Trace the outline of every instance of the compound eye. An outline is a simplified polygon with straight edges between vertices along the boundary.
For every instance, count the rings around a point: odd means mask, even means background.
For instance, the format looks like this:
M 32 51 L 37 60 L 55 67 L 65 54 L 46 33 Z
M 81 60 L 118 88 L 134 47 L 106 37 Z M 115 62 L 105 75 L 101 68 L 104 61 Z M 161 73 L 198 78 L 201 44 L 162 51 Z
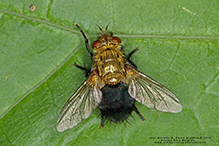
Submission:
M 116 37 L 113 37 L 112 40 L 113 43 L 116 44 L 120 44 L 121 42 L 120 38 Z
M 98 40 L 94 41 L 92 44 L 92 48 L 97 48 L 95 47 L 101 46 L 102 43 Z

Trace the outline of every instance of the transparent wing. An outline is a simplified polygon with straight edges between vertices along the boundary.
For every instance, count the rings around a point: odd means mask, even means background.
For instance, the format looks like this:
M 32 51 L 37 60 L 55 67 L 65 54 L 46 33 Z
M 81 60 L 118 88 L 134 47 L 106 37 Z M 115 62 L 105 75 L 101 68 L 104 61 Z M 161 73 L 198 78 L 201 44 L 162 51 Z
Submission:
M 59 115 L 57 122 L 57 130 L 60 132 L 62 132 L 68 129 L 72 128 L 78 124 L 83 120 L 89 117 L 92 112 L 98 105 L 101 100 L 102 96 L 102 95 L 101 91 L 94 86 L 93 87 L 92 83 L 88 81 L 90 81 L 89 77 L 77 90 L 66 103 L 62 109 Z M 91 75 L 90 78 L 92 77 Z
M 135 75 L 132 79 L 131 79 L 128 91 L 132 98 L 133 98 L 137 101 L 150 108 L 154 108 L 161 111 L 166 112 L 177 113 L 181 111 L 182 109 L 182 107 L 179 100 L 177 98 L 171 91 L 159 83 L 155 81 L 146 75 L 133 69 L 134 68 L 130 68 L 129 72 L 131 71 L 133 77 L 133 71 Z

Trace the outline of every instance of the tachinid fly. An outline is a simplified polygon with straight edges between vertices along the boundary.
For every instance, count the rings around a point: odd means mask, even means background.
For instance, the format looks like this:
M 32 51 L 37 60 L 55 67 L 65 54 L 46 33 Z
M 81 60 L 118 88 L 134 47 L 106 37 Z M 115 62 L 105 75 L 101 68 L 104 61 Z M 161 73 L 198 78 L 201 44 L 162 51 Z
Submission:
M 85 40 L 86 48 L 94 63 L 91 71 L 83 67 L 79 66 L 76 63 L 73 65 L 85 71 L 87 78 L 83 83 L 65 104 L 60 113 L 57 122 L 57 128 L 60 133 L 77 125 L 83 120 L 89 117 L 93 110 L 98 106 L 101 113 L 101 126 L 104 126 L 104 121 L 108 120 L 116 123 L 127 119 L 131 115 L 132 111 L 136 112 L 143 121 L 144 117 L 140 114 L 135 105 L 135 101 L 139 102 L 148 107 L 153 108 L 164 112 L 179 113 L 182 109 L 180 102 L 174 94 L 168 89 L 159 83 L 137 70 L 137 66 L 130 60 L 131 55 L 138 50 L 137 48 L 130 52 L 126 57 L 123 52 L 123 47 L 119 38 L 107 33 L 107 27 L 105 28 L 105 32 L 99 27 L 102 32 L 102 34 L 97 40 L 92 43 L 93 53 L 91 52 L 88 44 L 88 40 L 84 33 L 79 26 L 75 24 L 82 34 Z

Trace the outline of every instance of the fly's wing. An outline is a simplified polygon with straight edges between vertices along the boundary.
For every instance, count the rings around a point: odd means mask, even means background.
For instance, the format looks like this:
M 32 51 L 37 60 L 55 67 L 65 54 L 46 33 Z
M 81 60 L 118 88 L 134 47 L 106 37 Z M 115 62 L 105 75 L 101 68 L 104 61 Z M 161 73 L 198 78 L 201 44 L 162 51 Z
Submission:
M 101 100 L 102 96 L 102 92 L 94 86 L 92 85 L 95 84 L 91 82 L 91 78 L 96 78 L 91 74 L 89 77 L 77 90 L 66 103 L 62 109 L 59 115 L 57 122 L 57 130 L 60 132 L 62 132 L 68 129 L 72 128 L 78 124 L 83 120 L 89 117 L 93 110 L 97 107 Z
M 135 99 L 137 101 L 150 108 L 154 108 L 160 111 L 167 112 L 176 113 L 181 112 L 182 108 L 182 107 L 179 100 L 178 99 L 171 91 L 159 83 L 155 81 L 146 75 L 136 70 L 128 65 L 127 74 L 131 75 L 130 79 L 130 83 L 128 91 L 131 97 Z

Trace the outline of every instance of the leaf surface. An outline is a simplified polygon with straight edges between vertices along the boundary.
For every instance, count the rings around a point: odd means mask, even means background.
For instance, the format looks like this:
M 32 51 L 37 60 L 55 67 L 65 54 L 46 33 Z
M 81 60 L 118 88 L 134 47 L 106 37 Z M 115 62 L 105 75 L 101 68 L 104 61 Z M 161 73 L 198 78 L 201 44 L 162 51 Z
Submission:
M 219 12 L 217 0 L 204 1 L 190 0 L 179 1 L 169 0 L 147 1 L 115 0 L 101 0 L 93 2 L 70 0 L 51 1 L 47 0 L 36 0 L 31 3 L 24 0 L 1 0 L 0 5 L 0 110 L 0 144 L 5 145 L 129 145 L 155 145 L 155 142 L 162 142 L 158 137 L 196 137 L 194 142 L 205 142 L 209 145 L 217 145 L 219 140 L 219 111 L 218 107 L 219 101 L 219 22 L 218 16 Z M 99 109 L 95 110 L 91 116 L 73 129 L 60 133 L 56 129 L 56 122 L 60 109 L 85 79 L 83 72 L 71 65 L 75 62 L 88 68 L 92 66 L 92 62 L 85 48 L 84 40 L 78 29 L 73 25 L 77 22 L 89 39 L 90 44 L 101 34 L 97 26 L 104 28 L 109 23 L 108 31 L 121 38 L 125 53 L 127 54 L 138 46 L 139 51 L 130 58 L 137 64 L 139 70 L 164 85 L 176 94 L 183 106 L 182 112 L 177 114 L 165 113 L 150 109 L 138 103 L 136 105 L 146 121 L 142 122 L 134 112 L 135 120 L 131 118 L 131 125 L 116 124 L 116 125 L 107 123 L 104 128 L 100 128 Z M 35 11 L 30 11 L 29 5 L 36 5 Z

